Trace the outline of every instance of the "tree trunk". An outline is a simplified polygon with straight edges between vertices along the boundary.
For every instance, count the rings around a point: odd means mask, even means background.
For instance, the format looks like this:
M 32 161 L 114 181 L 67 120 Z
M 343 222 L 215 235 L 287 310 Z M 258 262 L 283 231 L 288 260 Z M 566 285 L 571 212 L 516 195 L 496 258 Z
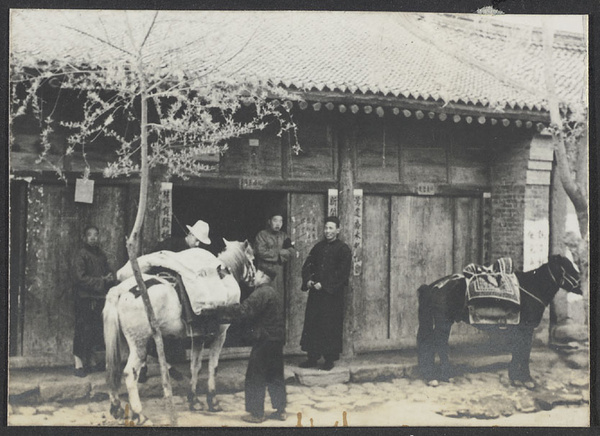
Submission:
M 587 324 L 588 318 L 589 299 L 588 286 L 587 244 L 588 238 L 588 214 L 587 187 L 578 183 L 570 168 L 566 148 L 564 135 L 562 131 L 563 123 L 560 113 L 558 98 L 556 94 L 552 58 L 554 33 L 550 30 L 547 20 L 543 19 L 543 29 L 544 41 L 543 45 L 545 62 L 544 69 L 544 75 L 551 122 L 551 128 L 558 170 L 563 188 L 574 205 L 579 225 L 582 240 L 577 255 L 581 276 L 581 284 L 584 300 L 585 319 Z M 585 180 L 580 173 L 578 180 Z M 581 165 L 576 169 L 582 171 Z
M 173 402 L 172 392 L 164 350 L 164 346 L 161 333 L 153 310 L 137 259 L 140 248 L 141 234 L 142 226 L 146 210 L 149 180 L 148 161 L 147 124 L 147 98 L 145 92 L 142 92 L 141 97 L 141 175 L 139 204 L 135 222 L 132 230 L 127 242 L 127 250 L 137 284 L 140 290 L 146 312 L 151 328 L 153 338 L 155 342 L 160 367 L 161 377 L 165 401 L 169 412 L 172 427 L 177 425 L 177 418 Z
M 560 178 L 557 173 L 557 168 L 555 163 L 552 173 L 550 208 L 550 254 L 564 254 L 565 250 L 565 234 L 567 209 L 566 207 L 568 199 L 561 183 Z M 550 304 L 550 343 L 555 342 L 554 331 L 555 327 L 566 324 L 568 319 L 568 303 L 566 291 L 559 291 L 553 300 Z

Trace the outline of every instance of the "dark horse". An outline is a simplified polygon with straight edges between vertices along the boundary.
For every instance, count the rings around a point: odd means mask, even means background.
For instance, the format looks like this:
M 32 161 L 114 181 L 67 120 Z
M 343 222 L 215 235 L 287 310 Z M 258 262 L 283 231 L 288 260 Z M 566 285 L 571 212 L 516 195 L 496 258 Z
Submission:
M 521 290 L 521 311 L 519 324 L 502 328 L 510 337 L 512 356 L 508 372 L 512 384 L 516 386 L 524 386 L 530 389 L 535 388 L 535 384 L 530 374 L 529 363 L 534 328 L 538 326 L 542 318 L 545 308 L 553 299 L 559 288 L 581 295 L 579 274 L 570 260 L 560 255 L 552 255 L 547 263 L 536 269 L 528 272 L 516 272 Z M 449 348 L 448 342 L 452 324 L 461 321 L 469 323 L 468 311 L 466 305 L 466 281 L 464 277 L 452 278 L 448 276 L 438 280 L 430 285 L 423 285 L 418 289 L 419 297 L 418 319 L 419 325 L 417 336 L 418 360 L 421 376 L 430 383 L 438 380 L 449 381 L 450 365 L 448 356 Z M 440 374 L 437 378 L 434 365 L 436 352 L 440 359 Z

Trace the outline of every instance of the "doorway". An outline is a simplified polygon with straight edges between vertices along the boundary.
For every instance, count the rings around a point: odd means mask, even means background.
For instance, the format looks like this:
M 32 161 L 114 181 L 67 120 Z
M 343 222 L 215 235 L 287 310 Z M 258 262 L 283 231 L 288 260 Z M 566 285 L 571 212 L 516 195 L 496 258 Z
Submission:
M 287 215 L 287 196 L 286 192 L 264 191 L 247 191 L 216 189 L 202 189 L 191 187 L 174 186 L 172 197 L 173 216 L 172 225 L 172 236 L 184 236 L 187 232 L 186 225 L 192 225 L 198 220 L 202 220 L 208 223 L 210 227 L 209 235 L 215 252 L 224 247 L 222 239 L 254 242 L 255 235 L 266 226 L 268 212 L 276 208 Z M 232 324 L 228 331 L 225 347 L 243 347 L 251 345 L 243 333 L 248 329 L 241 324 Z M 242 301 L 248 296 L 249 290 L 242 287 Z

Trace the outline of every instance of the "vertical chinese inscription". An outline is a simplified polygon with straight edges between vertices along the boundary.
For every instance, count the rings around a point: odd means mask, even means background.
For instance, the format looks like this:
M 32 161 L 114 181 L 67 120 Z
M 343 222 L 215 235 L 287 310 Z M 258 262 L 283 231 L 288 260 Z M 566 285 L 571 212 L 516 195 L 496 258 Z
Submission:
M 160 215 L 159 219 L 160 235 L 160 239 L 163 240 L 171 236 L 172 218 L 172 183 L 168 182 L 161 182 L 160 199 Z
M 336 189 L 329 189 L 328 192 L 328 210 L 327 215 L 330 216 L 337 216 L 338 214 L 338 190 Z
M 353 232 L 352 253 L 353 259 L 353 275 L 357 276 L 361 274 L 362 270 L 362 247 L 363 243 L 362 236 L 362 226 L 363 204 L 363 189 L 354 189 L 353 196 Z

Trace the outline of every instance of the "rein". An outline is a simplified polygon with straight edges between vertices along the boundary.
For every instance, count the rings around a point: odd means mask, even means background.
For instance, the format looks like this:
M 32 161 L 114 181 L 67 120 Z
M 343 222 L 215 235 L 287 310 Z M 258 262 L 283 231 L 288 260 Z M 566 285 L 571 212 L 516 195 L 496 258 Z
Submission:
M 549 262 L 548 264 L 546 264 L 548 271 L 552 279 L 557 286 L 562 287 L 562 283 L 559 284 L 551 270 Z M 564 280 L 564 273 L 563 275 L 563 282 Z
M 524 288 L 520 286 L 519 285 L 519 289 L 526 294 L 534 299 L 538 302 L 545 308 L 546 306 L 546 304 L 539 298 L 528 291 Z
M 523 287 L 519 286 L 520 290 L 522 291 L 532 298 L 538 302 L 545 308 L 547 304 L 543 302 L 540 298 L 534 295 L 530 292 L 523 288 Z M 556 278 L 552 272 L 550 267 L 550 263 L 546 264 L 548 271 L 549 274 L 552 280 L 559 288 L 562 287 L 562 284 L 559 284 Z M 564 279 L 564 274 L 563 276 L 563 281 Z

